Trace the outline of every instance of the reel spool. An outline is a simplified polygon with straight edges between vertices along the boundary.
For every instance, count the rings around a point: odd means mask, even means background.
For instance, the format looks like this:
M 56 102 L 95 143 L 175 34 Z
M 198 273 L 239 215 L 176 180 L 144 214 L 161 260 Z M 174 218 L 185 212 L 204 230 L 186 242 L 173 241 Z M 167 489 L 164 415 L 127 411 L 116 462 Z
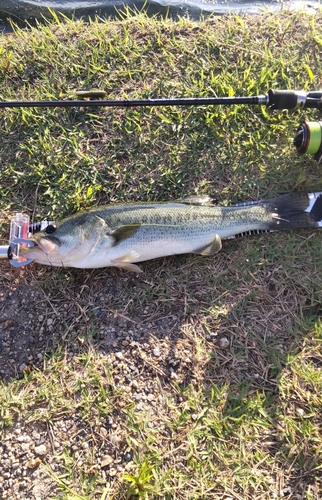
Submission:
M 294 144 L 298 153 L 301 155 L 306 154 L 304 153 L 312 154 L 317 161 L 321 161 L 322 157 L 322 121 L 314 122 L 306 122 L 306 121 L 301 124 L 297 130 L 297 134 L 294 140 Z

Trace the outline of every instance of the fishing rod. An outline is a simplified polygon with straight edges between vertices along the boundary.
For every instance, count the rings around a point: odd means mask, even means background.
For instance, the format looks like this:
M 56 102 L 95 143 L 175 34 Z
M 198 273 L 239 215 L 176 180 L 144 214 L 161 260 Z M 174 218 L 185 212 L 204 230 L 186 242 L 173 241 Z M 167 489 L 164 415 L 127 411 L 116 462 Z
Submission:
M 103 99 L 106 95 L 105 91 L 92 89 L 88 91 L 76 91 L 75 95 L 79 99 L 63 100 L 23 101 L 4 101 L 0 102 L 0 108 L 15 108 L 28 107 L 43 108 L 66 107 L 138 107 L 165 106 L 186 106 L 209 105 L 236 105 L 240 104 L 249 105 L 262 105 L 268 107 L 273 110 L 314 108 L 322 110 L 322 91 L 313 91 L 309 92 L 290 90 L 271 90 L 265 95 L 246 97 L 220 97 L 198 98 L 162 98 L 140 99 L 125 99 L 121 100 L 107 99 Z
M 266 95 L 233 97 L 186 98 L 162 98 L 140 99 L 125 99 L 121 100 L 113 99 L 104 99 L 108 92 L 98 89 L 93 89 L 86 91 L 75 91 L 74 94 L 78 99 L 31 101 L 0 101 L 0 108 L 30 108 L 83 107 L 141 107 L 164 106 L 232 105 L 264 105 L 272 110 L 315 109 L 322 110 L 322 90 L 309 92 L 290 90 L 277 90 L 271 89 Z M 299 154 L 309 153 L 314 155 L 314 158 L 320 161 L 322 157 L 322 122 L 303 122 L 298 129 L 294 140 L 294 144 Z

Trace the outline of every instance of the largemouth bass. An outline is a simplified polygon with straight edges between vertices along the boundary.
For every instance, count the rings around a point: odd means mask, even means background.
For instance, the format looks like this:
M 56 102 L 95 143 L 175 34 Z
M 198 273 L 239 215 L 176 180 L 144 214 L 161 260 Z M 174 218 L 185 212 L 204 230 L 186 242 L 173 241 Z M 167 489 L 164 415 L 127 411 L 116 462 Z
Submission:
M 37 263 L 55 266 L 83 268 L 96 268 L 112 266 L 136 272 L 142 271 L 136 263 L 156 258 L 178 254 L 191 253 L 209 256 L 218 252 L 222 246 L 222 240 L 238 234 L 253 231 L 271 231 L 304 228 L 317 228 L 322 226 L 322 193 L 293 193 L 270 200 L 254 202 L 241 206 L 223 207 L 206 205 L 204 198 L 192 197 L 182 201 L 173 202 L 103 206 L 69 217 L 54 225 L 50 225 L 44 230 L 33 235 L 30 240 L 35 246 L 21 249 L 21 255 Z

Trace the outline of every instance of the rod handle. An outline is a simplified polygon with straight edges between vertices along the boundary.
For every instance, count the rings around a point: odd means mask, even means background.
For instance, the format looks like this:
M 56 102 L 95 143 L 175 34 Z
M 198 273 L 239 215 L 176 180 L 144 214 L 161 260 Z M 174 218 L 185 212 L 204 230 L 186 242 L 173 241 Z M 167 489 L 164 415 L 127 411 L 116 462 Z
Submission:
M 281 109 L 311 108 L 318 109 L 322 110 L 322 91 L 313 91 L 307 93 L 303 91 L 285 90 L 275 90 L 271 89 L 268 93 L 267 98 L 267 106 L 274 110 Z
M 271 89 L 268 93 L 268 107 L 274 110 L 278 109 L 282 110 L 283 109 L 293 109 L 300 108 L 305 106 L 306 98 L 306 93 L 301 91 L 287 90 L 275 90 Z

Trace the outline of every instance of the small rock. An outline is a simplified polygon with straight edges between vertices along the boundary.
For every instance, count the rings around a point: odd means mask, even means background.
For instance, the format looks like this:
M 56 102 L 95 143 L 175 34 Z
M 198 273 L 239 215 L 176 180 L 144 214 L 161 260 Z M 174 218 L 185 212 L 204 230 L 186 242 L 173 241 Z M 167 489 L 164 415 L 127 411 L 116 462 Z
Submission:
M 30 451 L 30 443 L 28 443 L 22 442 L 20 445 L 20 447 L 23 452 L 27 452 Z
M 27 463 L 26 466 L 28 469 L 34 469 L 38 467 L 41 463 L 41 461 L 39 457 L 38 457 L 30 459 Z
M 304 411 L 302 408 L 296 408 L 296 412 L 298 416 L 303 417 L 305 412 Z
M 115 355 L 115 357 L 119 359 L 119 360 L 123 359 L 123 353 L 121 352 L 116 352 Z
M 132 460 L 132 456 L 131 453 L 127 452 L 124 454 L 124 459 L 126 462 L 130 462 Z
M 25 435 L 21 435 L 17 437 L 17 441 L 21 443 L 23 442 L 26 443 L 31 441 L 31 440 L 30 436 Z
M 114 446 L 118 445 L 121 440 L 120 436 L 119 436 L 116 434 L 111 434 L 109 438 L 110 441 Z
M 43 444 L 40 445 L 35 447 L 34 450 L 35 454 L 41 456 L 45 456 L 47 453 L 47 447 Z
M 222 337 L 221 339 L 220 337 L 219 344 L 220 348 L 225 349 L 229 346 L 229 341 L 227 337 Z
M 161 355 L 161 351 L 160 348 L 156 347 L 158 348 L 153 349 L 153 354 L 155 357 L 159 357 Z
M 99 432 L 100 436 L 104 439 L 107 437 L 108 433 L 108 432 L 104 427 L 100 427 Z
M 106 455 L 102 457 L 100 466 L 103 468 L 108 466 L 114 462 L 114 461 L 113 457 L 109 455 Z

